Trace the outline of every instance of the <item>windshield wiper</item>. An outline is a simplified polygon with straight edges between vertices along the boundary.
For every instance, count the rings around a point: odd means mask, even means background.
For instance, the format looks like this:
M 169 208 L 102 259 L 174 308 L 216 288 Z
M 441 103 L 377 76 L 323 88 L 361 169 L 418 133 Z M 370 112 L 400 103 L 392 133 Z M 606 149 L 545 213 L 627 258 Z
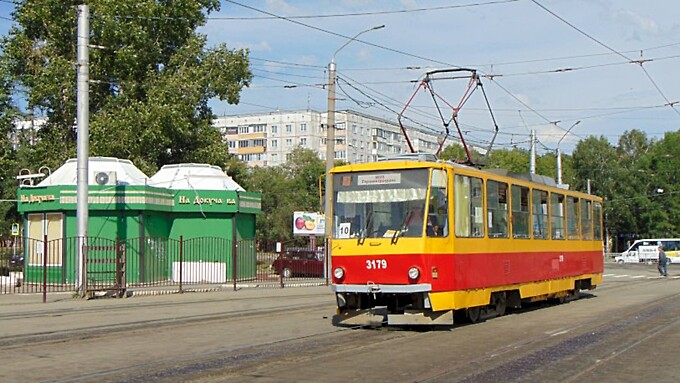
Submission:
M 396 244 L 398 240 L 399 237 L 401 237 L 403 232 L 408 230 L 406 228 L 407 222 L 412 216 L 415 212 L 414 210 L 410 210 L 408 214 L 406 214 L 398 230 L 396 230 L 392 237 L 391 242 L 391 244 Z
M 357 244 L 362 246 L 365 240 L 368 228 L 372 222 L 373 215 L 373 211 L 370 211 L 367 216 L 366 222 L 365 225 L 361 231 L 360 231 Z

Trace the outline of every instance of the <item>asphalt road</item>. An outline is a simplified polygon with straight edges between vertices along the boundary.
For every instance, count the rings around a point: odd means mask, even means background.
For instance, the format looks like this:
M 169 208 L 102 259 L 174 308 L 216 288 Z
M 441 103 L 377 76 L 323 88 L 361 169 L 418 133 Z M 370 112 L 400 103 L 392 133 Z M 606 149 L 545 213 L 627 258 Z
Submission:
M 334 312 L 334 299 L 329 287 L 243 290 L 82 301 L 66 295 L 52 296 L 47 304 L 42 304 L 38 296 L 0 296 L 0 381 L 5 382 L 290 382 L 635 382 L 641 381 L 674 382 L 680 381 L 680 368 L 677 364 L 677 346 L 680 342 L 680 266 L 670 265 L 670 278 L 659 278 L 654 265 L 619 265 L 607 263 L 603 284 L 579 300 L 559 305 L 536 305 L 482 323 L 435 331 L 347 329 L 330 326 L 330 319 Z

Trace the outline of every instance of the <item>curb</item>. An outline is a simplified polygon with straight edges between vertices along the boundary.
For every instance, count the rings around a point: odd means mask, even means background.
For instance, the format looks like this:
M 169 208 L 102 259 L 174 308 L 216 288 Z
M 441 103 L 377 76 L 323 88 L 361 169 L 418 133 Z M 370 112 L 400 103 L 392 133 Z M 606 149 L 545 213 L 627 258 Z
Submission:
M 199 293 L 214 292 L 221 291 L 223 288 L 199 288 L 195 289 L 184 289 L 180 292 L 179 290 L 138 290 L 140 291 L 130 290 L 126 291 L 125 296 L 128 298 L 138 296 L 150 296 L 167 295 L 187 293 Z

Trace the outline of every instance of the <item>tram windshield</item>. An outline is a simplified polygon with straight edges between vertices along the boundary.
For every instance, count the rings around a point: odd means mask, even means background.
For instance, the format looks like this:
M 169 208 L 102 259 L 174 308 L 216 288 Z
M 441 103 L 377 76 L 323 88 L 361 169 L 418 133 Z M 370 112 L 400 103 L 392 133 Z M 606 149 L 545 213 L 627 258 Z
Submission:
M 424 235 L 424 223 L 427 219 L 425 214 L 427 190 L 429 173 L 428 169 L 408 169 L 334 174 L 333 238 L 394 238 L 398 236 L 405 237 L 420 237 Z

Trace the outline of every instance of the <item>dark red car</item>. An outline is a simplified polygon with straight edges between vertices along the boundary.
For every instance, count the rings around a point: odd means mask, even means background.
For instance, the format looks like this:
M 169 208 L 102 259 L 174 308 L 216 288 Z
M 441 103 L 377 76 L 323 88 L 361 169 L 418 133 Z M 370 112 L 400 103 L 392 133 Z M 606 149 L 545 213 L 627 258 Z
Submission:
M 306 248 L 289 248 L 284 251 L 283 254 L 278 256 L 273 262 L 271 267 L 274 272 L 287 278 L 295 276 L 305 276 L 324 277 L 324 270 L 323 251 L 318 251 Z

